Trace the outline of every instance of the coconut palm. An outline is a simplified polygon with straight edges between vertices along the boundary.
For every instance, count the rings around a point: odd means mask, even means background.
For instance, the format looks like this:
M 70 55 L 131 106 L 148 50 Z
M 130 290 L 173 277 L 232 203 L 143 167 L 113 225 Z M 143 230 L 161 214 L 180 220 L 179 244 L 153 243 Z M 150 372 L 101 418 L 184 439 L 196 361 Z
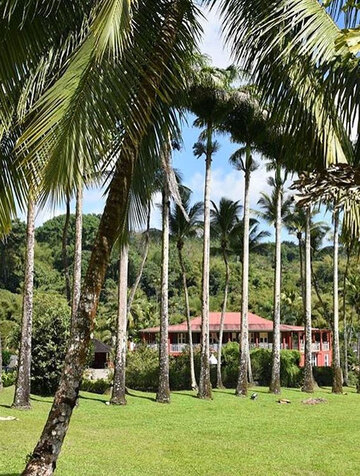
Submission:
M 181 190 L 183 209 L 187 212 L 188 218 L 187 220 L 179 206 L 175 205 L 172 211 L 170 211 L 170 232 L 172 237 L 176 242 L 180 267 L 181 271 L 185 303 L 185 308 L 188 332 L 190 366 L 191 386 L 193 390 L 198 390 L 198 386 L 196 381 L 194 359 L 194 354 L 192 337 L 190 308 L 187 281 L 186 269 L 183 256 L 183 250 L 186 240 L 191 237 L 196 235 L 199 228 L 200 221 L 200 217 L 203 212 L 203 205 L 200 201 L 191 206 L 190 205 L 191 191 L 183 187 Z
M 274 291 L 274 309 L 273 320 L 274 322 L 272 360 L 272 373 L 269 391 L 276 394 L 281 392 L 280 375 L 280 359 L 281 337 L 280 329 L 281 317 L 281 230 L 283 217 L 288 215 L 291 203 L 290 199 L 284 200 L 284 186 L 286 179 L 286 173 L 282 174 L 281 165 L 275 164 L 275 177 L 270 177 L 268 180 L 269 185 L 273 187 L 273 191 L 271 196 L 261 192 L 261 198 L 257 201 L 263 211 L 260 214 L 260 216 L 275 227 L 275 268 Z
M 240 365 L 239 376 L 236 391 L 237 396 L 247 395 L 248 379 L 248 366 L 250 362 L 248 331 L 248 303 L 249 295 L 248 291 L 249 269 L 249 237 L 250 215 L 249 197 L 251 173 L 256 170 L 258 166 L 251 153 L 251 144 L 247 143 L 245 146 L 237 150 L 229 159 L 231 164 L 238 170 L 244 172 L 245 181 L 244 190 L 243 235 L 242 279 L 242 300 L 241 323 Z
M 30 125 L 22 140 L 32 152 L 31 161 L 44 178 L 44 191 L 56 190 L 60 195 L 66 183 L 78 173 L 77 157 L 80 148 L 87 160 L 83 170 L 87 171 L 92 159 L 99 161 L 98 151 L 111 143 L 114 147 L 112 153 L 105 156 L 113 164 L 105 207 L 82 288 L 82 293 L 60 383 L 48 420 L 38 444 L 27 464 L 24 474 L 52 474 L 62 445 L 76 400 L 84 367 L 99 296 L 113 244 L 123 231 L 127 212 L 131 181 L 135 165 L 142 167 L 145 181 L 158 144 L 175 125 L 167 100 L 184 80 L 186 58 L 192 49 L 198 29 L 192 5 L 187 2 L 170 2 L 163 0 L 155 4 L 146 1 L 138 3 L 106 2 L 92 17 L 91 29 L 66 66 L 63 73 L 37 105 Z M 115 141 L 109 131 L 114 130 L 114 124 L 121 127 L 121 139 Z M 45 163 L 36 161 L 38 156 L 47 158 Z M 74 108 L 76 103 L 78 107 L 76 114 L 68 114 Z M 125 4 L 132 9 L 132 15 L 124 8 Z M 131 28 L 126 28 L 131 17 Z M 126 35 L 131 30 L 129 41 Z M 147 53 L 144 61 L 144 46 Z M 61 421 L 55 416 L 61 414 Z M 53 119 L 43 121 L 44 117 Z
M 0 335 L 0 391 L 3 390 L 2 374 L 3 370 L 2 352 L 2 348 L 1 333 Z
M 249 221 L 249 250 L 250 254 L 252 251 L 259 250 L 263 245 L 263 240 L 270 236 L 270 232 L 264 230 L 260 230 L 260 224 L 258 220 L 251 217 Z M 239 222 L 238 226 L 236 226 L 231 234 L 230 239 L 230 243 L 232 251 L 236 256 L 238 260 L 242 263 L 243 257 L 244 231 L 243 218 Z
M 14 397 L 12 407 L 24 410 L 31 408 L 30 397 L 31 353 L 32 322 L 33 312 L 33 292 L 34 270 L 35 234 L 35 201 L 30 197 L 28 203 L 26 242 L 25 268 L 24 277 L 23 304 L 21 326 L 21 336 L 16 380 Z
M 77 186 L 76 197 L 75 224 L 75 233 L 74 254 L 73 277 L 72 300 L 72 321 L 74 320 L 77 312 L 80 298 L 81 290 L 81 276 L 82 254 L 82 217 L 83 195 L 83 184 L 81 183 Z
M 223 301 L 221 311 L 219 334 L 217 373 L 217 388 L 223 388 L 221 369 L 222 348 L 224 324 L 227 302 L 228 291 L 230 278 L 229 253 L 231 253 L 230 242 L 231 235 L 239 222 L 239 215 L 241 208 L 240 202 L 227 199 L 223 197 L 221 198 L 218 207 L 212 200 L 211 219 L 211 223 L 213 236 L 219 240 L 221 246 L 212 248 L 212 252 L 219 254 L 221 254 L 225 267 L 225 281 Z
M 214 134 L 230 106 L 230 96 L 231 85 L 236 76 L 236 70 L 232 68 L 222 70 L 205 67 L 200 70 L 198 76 L 198 82 L 189 90 L 189 109 L 198 116 L 194 125 L 204 128 L 199 141 L 195 144 L 193 149 L 196 157 L 205 156 L 204 215 L 203 248 L 202 290 L 201 297 L 202 302 L 201 349 L 201 362 L 198 397 L 205 399 L 211 398 L 212 394 L 210 378 L 209 349 L 209 276 L 210 246 L 210 199 L 211 177 L 211 165 L 213 156 L 219 147 L 214 138 Z

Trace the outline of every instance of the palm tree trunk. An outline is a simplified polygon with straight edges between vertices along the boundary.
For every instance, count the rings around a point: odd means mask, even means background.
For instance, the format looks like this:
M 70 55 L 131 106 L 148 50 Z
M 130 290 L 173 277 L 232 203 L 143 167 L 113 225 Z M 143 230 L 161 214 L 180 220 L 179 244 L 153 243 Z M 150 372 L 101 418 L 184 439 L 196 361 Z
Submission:
M 3 390 L 2 374 L 3 370 L 2 352 L 2 348 L 1 333 L 0 335 L 0 391 Z
M 100 294 L 113 245 L 124 227 L 126 220 L 129 196 L 134 167 L 140 144 L 146 132 L 146 126 L 139 128 L 136 138 L 132 133 L 125 133 L 123 138 L 122 147 L 113 178 L 109 186 L 109 190 L 103 214 L 99 226 L 82 290 L 77 316 L 69 343 L 59 387 L 55 395 L 51 410 L 41 436 L 23 472 L 23 476 L 49 476 L 53 474 L 60 451 L 68 429 L 73 409 L 77 400 L 81 378 L 87 361 L 91 333 L 93 329 Z M 154 50 L 152 66 L 146 74 L 138 89 L 135 106 L 142 104 L 144 122 L 150 124 L 152 111 L 157 97 L 157 91 L 162 79 L 166 66 L 166 59 L 169 55 L 175 41 L 178 30 L 178 26 L 183 20 L 184 11 L 180 6 L 180 2 L 176 1 L 170 6 L 169 12 L 165 17 L 159 43 Z
M 185 302 L 186 315 L 188 332 L 189 347 L 190 361 L 190 367 L 191 387 L 193 391 L 198 390 L 198 386 L 196 381 L 194 359 L 194 350 L 193 345 L 191 324 L 189 299 L 187 283 L 186 272 L 182 254 L 182 245 L 178 245 L 178 256 L 182 274 Z
M 12 406 L 18 409 L 31 409 L 30 396 L 31 354 L 32 323 L 33 311 L 33 290 L 34 268 L 35 225 L 35 204 L 32 198 L 29 196 L 27 215 L 27 235 L 26 248 L 23 303 L 21 330 L 21 338 L 16 382 L 14 398 Z
M 204 224 L 203 247 L 202 278 L 202 289 L 201 298 L 202 302 L 201 319 L 201 360 L 199 386 L 198 397 L 202 399 L 208 399 L 212 398 L 212 391 L 210 377 L 210 365 L 209 361 L 210 357 L 209 312 L 209 282 L 210 260 L 210 200 L 211 178 L 212 148 L 212 127 L 210 123 L 207 126 L 207 139 L 206 166 L 204 196 Z
M 302 236 L 300 232 L 297 233 L 298 243 L 299 252 L 300 270 L 300 275 L 301 289 L 301 293 L 303 304 L 304 310 L 305 308 L 305 289 L 304 282 L 305 284 L 304 273 L 303 253 Z
M 246 396 L 248 389 L 248 367 L 250 359 L 248 329 L 248 309 L 249 287 L 248 283 L 249 275 L 249 214 L 250 216 L 249 204 L 250 170 L 246 167 L 245 176 L 244 205 L 243 227 L 244 225 L 243 240 L 243 250 L 242 283 L 242 301 L 241 324 L 240 364 L 238 380 L 235 394 L 238 396 Z M 250 149 L 247 147 L 246 155 L 250 155 Z
M 274 292 L 274 321 L 273 344 L 272 367 L 272 373 L 270 387 L 270 392 L 278 395 L 281 391 L 280 372 L 280 356 L 281 334 L 280 330 L 281 312 L 280 304 L 281 294 L 281 222 L 282 218 L 281 214 L 282 208 L 282 191 L 281 187 L 278 187 L 277 194 L 276 225 L 276 235 L 275 239 L 276 243 L 275 248 L 275 269 Z
M 72 309 L 72 323 L 76 317 L 76 315 L 80 299 L 81 289 L 81 275 L 82 253 L 82 213 L 83 193 L 83 189 L 82 184 L 78 186 L 76 198 L 75 226 L 75 242 L 74 257 L 73 280 Z
M 318 299 L 323 309 L 324 315 L 324 317 L 328 318 L 328 313 L 324 302 L 321 296 L 317 278 L 314 270 L 312 262 L 311 263 L 311 272 L 313 285 Z
M 311 304 L 311 239 L 310 222 L 311 212 L 310 207 L 306 209 L 305 247 L 305 356 L 304 379 L 304 384 L 302 389 L 304 392 L 311 393 L 314 391 L 314 382 L 311 358 L 312 354 L 311 350 L 312 342 Z
M 119 266 L 118 304 L 117 328 L 116 347 L 113 388 L 110 403 L 116 405 L 126 405 L 126 361 L 127 339 L 127 295 L 128 273 L 128 244 L 123 245 L 120 253 Z
M 334 211 L 334 244 L 333 267 L 333 310 L 334 314 L 333 319 L 333 369 L 333 379 L 332 392 L 337 394 L 342 393 L 342 372 L 340 358 L 339 326 L 339 306 L 338 283 L 338 262 L 339 240 L 339 211 Z
M 165 175 L 162 194 L 162 259 L 161 282 L 160 329 L 159 360 L 159 378 L 158 389 L 156 397 L 156 401 L 160 403 L 170 403 L 169 368 L 169 356 L 168 333 L 168 278 L 169 256 L 169 223 L 170 201 L 170 193 L 167 178 Z M 167 156 L 167 161 L 170 151 L 168 145 L 164 151 Z
M 223 250 L 223 258 L 225 266 L 226 271 L 225 276 L 225 280 L 224 295 L 221 313 L 219 335 L 218 353 L 217 372 L 217 388 L 224 388 L 222 380 L 221 363 L 222 351 L 223 335 L 225 316 L 227 305 L 228 292 L 230 276 L 230 270 L 226 252 L 227 251 Z
M 345 386 L 349 386 L 348 362 L 348 351 L 349 339 L 347 322 L 346 309 L 346 305 L 347 283 L 347 278 L 349 269 L 351 252 L 351 247 L 347 247 L 346 251 L 347 255 L 346 264 L 343 280 L 343 307 L 342 311 L 343 315 L 344 333 L 344 368 L 343 381 Z
M 70 218 L 70 199 L 67 197 L 66 204 L 65 222 L 64 225 L 62 239 L 62 258 L 65 280 L 65 285 L 67 300 L 70 305 L 71 302 L 71 287 L 69 271 L 68 258 L 67 248 L 68 238 L 68 234 Z
M 140 268 L 134 284 L 131 289 L 128 301 L 128 312 L 130 312 L 135 295 L 141 279 L 146 262 L 148 254 L 150 241 L 150 228 L 151 208 L 151 204 L 149 200 L 147 215 L 147 224 L 145 234 L 144 247 L 143 256 Z

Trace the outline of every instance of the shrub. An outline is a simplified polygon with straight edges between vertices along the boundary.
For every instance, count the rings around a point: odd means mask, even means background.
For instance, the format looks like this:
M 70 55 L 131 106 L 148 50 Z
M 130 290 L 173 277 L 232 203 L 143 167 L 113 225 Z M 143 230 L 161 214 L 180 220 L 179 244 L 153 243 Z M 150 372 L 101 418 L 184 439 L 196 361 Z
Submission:
M 4 367 L 8 366 L 10 362 L 11 354 L 11 352 L 7 350 L 3 350 L 2 353 L 2 363 Z
M 104 379 L 90 380 L 86 378 L 83 378 L 81 384 L 81 390 L 93 393 L 99 394 L 103 394 L 107 392 L 110 388 L 111 387 L 111 383 L 108 379 Z
M 313 375 L 316 382 L 319 386 L 332 386 L 333 380 L 333 375 L 332 368 L 330 367 L 313 367 Z
M 1 378 L 2 378 L 2 382 L 4 387 L 8 387 L 13 385 L 15 384 L 16 376 L 16 372 L 14 371 L 12 372 L 3 372 Z
M 70 311 L 69 307 L 65 299 L 56 295 L 49 295 L 40 294 L 35 297 L 34 304 L 34 318 L 32 344 L 31 387 L 32 393 L 46 396 L 54 394 L 59 382 L 65 356 L 67 342 L 69 335 Z
M 134 352 L 129 352 L 127 356 L 126 383 L 130 388 L 147 391 L 156 391 L 158 383 L 159 370 L 158 351 L 145 346 L 138 346 Z

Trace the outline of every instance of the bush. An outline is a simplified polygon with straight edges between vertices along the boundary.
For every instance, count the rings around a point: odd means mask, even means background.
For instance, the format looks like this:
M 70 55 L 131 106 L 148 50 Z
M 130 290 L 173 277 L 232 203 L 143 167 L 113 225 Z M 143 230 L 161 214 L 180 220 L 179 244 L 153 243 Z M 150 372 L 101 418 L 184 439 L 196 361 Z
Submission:
M 333 374 L 332 367 L 313 367 L 313 375 L 316 382 L 319 386 L 332 386 L 333 380 Z
M 11 352 L 7 350 L 3 350 L 2 353 L 2 361 L 3 367 L 5 367 L 9 365 L 11 356 Z
M 32 393 L 47 396 L 54 394 L 60 378 L 66 351 L 67 341 L 69 336 L 70 314 L 70 309 L 65 299 L 57 295 L 41 294 L 35 297 L 34 304 L 34 318 L 32 344 L 31 387 Z
M 156 391 L 158 384 L 158 351 L 142 345 L 128 355 L 126 383 L 130 388 L 147 391 Z M 169 368 L 170 388 L 174 390 L 191 389 L 189 353 L 185 350 L 180 356 L 170 357 Z M 237 343 L 229 343 L 223 346 L 222 361 L 223 384 L 228 388 L 236 388 L 239 368 L 239 347 Z M 302 371 L 299 367 L 300 353 L 296 351 L 284 350 L 281 354 L 281 385 L 289 387 L 300 387 Z M 254 379 L 259 385 L 268 386 L 271 378 L 271 363 L 272 355 L 270 350 L 260 349 L 254 349 L 251 353 L 252 370 Z M 200 370 L 200 352 L 195 352 L 194 356 L 196 377 L 199 378 Z M 212 386 L 216 385 L 216 366 L 212 366 L 210 370 Z
M 16 376 L 16 372 L 14 371 L 12 372 L 3 372 L 1 378 L 2 378 L 2 382 L 4 387 L 8 387 L 13 385 L 15 384 Z
M 110 388 L 111 386 L 111 382 L 107 379 L 103 379 L 91 380 L 84 378 L 83 378 L 80 389 L 84 391 L 85 391 L 98 394 L 103 394 L 107 392 Z
M 127 356 L 126 385 L 130 388 L 147 391 L 156 391 L 158 383 L 159 368 L 158 351 L 147 346 L 138 346 L 134 352 L 129 352 Z

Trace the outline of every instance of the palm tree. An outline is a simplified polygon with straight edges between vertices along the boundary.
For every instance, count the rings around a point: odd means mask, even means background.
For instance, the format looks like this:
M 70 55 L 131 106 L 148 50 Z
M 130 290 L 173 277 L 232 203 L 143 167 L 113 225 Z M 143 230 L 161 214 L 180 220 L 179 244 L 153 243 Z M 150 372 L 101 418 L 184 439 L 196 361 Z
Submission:
M 174 94 L 175 86 L 184 81 L 186 59 L 193 47 L 198 28 L 191 5 L 186 2 L 162 2 L 145 2 L 129 16 L 122 2 L 107 2 L 94 14 L 95 27 L 89 33 L 59 79 L 55 82 L 38 108 L 27 132 L 27 146 L 47 158 L 44 184 L 47 190 L 59 189 L 77 169 L 76 157 L 78 145 L 84 146 L 85 157 L 99 159 L 96 148 L 91 149 L 98 138 L 97 145 L 105 146 L 111 130 L 121 120 L 121 140 L 114 143 L 117 153 L 109 155 L 114 164 L 105 207 L 100 223 L 82 290 L 78 311 L 65 360 L 64 369 L 49 416 L 41 437 L 27 464 L 24 475 L 53 474 L 76 400 L 83 371 L 100 293 L 111 251 L 117 238 L 122 234 L 127 213 L 131 182 L 135 165 L 143 167 L 145 180 L 156 147 L 174 126 L 174 118 L 165 99 Z M 133 25 L 130 46 L 125 34 L 130 17 Z M 75 101 L 79 106 L 78 114 L 68 115 L 69 108 L 73 109 Z M 153 16 L 154 8 L 161 9 L 161 14 Z M 44 121 L 43 117 L 52 117 L 54 121 Z M 148 46 L 146 57 L 144 62 L 144 47 Z M 104 87 L 110 79 L 112 87 Z M 64 127 L 64 117 L 67 121 L 68 127 Z M 132 77 L 131 85 L 126 79 Z M 144 45 L 144 37 L 149 40 Z
M 148 254 L 150 242 L 150 230 L 151 208 L 151 200 L 148 200 L 147 208 L 146 223 L 146 228 L 144 233 L 143 254 L 141 264 L 137 275 L 134 283 L 130 291 L 128 302 L 128 313 L 130 313 L 132 306 L 138 287 L 140 283 L 143 272 L 146 262 Z
M 339 302 L 338 279 L 339 279 L 338 272 L 338 264 L 339 260 L 338 256 L 339 252 L 339 211 L 335 209 L 333 214 L 334 216 L 334 230 L 333 253 L 333 268 L 334 272 L 333 281 L 333 332 L 334 330 L 333 339 L 333 378 L 332 393 L 342 393 L 342 385 L 343 381 L 340 357 L 339 327 Z
M 0 391 L 3 390 L 2 374 L 3 370 L 2 352 L 2 348 L 1 333 L 0 335 Z
M 33 290 L 34 268 L 35 229 L 35 201 L 29 196 L 27 219 L 26 244 L 25 269 L 24 278 L 23 305 L 21 327 L 21 334 L 20 347 L 18 359 L 18 364 L 14 398 L 12 407 L 25 410 L 31 408 L 30 397 L 31 353 L 32 320 L 33 310 Z
M 202 289 L 201 298 L 202 302 L 201 349 L 201 362 L 198 397 L 204 399 L 208 399 L 212 397 L 210 377 L 209 326 L 209 290 L 210 246 L 210 199 L 211 177 L 211 166 L 213 154 L 217 151 L 218 145 L 213 137 L 216 130 L 229 107 L 229 91 L 236 74 L 234 67 L 224 70 L 204 68 L 199 73 L 199 80 L 190 91 L 189 109 L 197 115 L 196 126 L 204 128 L 199 141 L 194 146 L 194 153 L 196 157 L 205 156 L 204 215 L 203 248 L 202 279 Z
M 243 231 L 243 246 L 242 269 L 242 300 L 241 323 L 240 365 L 238 381 L 236 391 L 236 396 L 243 396 L 247 395 L 248 379 L 248 367 L 250 363 L 248 328 L 248 303 L 249 295 L 248 291 L 249 269 L 249 236 L 250 218 L 249 195 L 251 173 L 256 170 L 258 166 L 251 154 L 251 146 L 248 142 L 244 147 L 237 150 L 230 158 L 230 163 L 238 170 L 243 172 L 245 177 L 244 196 Z
M 163 169 L 162 178 L 162 237 L 161 282 L 160 311 L 160 332 L 159 355 L 159 375 L 158 390 L 156 396 L 156 401 L 160 403 L 170 403 L 169 365 L 169 360 L 168 327 L 169 323 L 168 308 L 168 278 L 169 256 L 169 232 L 170 194 L 170 189 L 167 175 Z M 170 159 L 171 149 L 169 139 L 162 149 L 163 158 L 163 162 L 170 165 Z
M 314 381 L 312 369 L 312 336 L 311 313 L 311 210 L 309 206 L 305 211 L 306 215 L 305 238 L 305 354 L 304 377 L 303 391 L 311 394 L 314 390 Z
M 81 290 L 81 276 L 82 254 L 82 214 L 83 192 L 83 185 L 82 183 L 78 185 L 76 195 L 75 225 L 75 240 L 74 257 L 73 278 L 72 301 L 72 321 L 74 321 L 78 308 L 80 298 Z
M 194 236 L 199 228 L 199 221 L 200 217 L 203 212 L 203 204 L 200 202 L 195 203 L 191 208 L 190 203 L 191 192 L 183 187 L 182 189 L 182 204 L 188 216 L 188 221 L 179 206 L 175 205 L 174 209 L 170 213 L 170 229 L 171 235 L 176 242 L 178 253 L 178 257 L 181 270 L 184 294 L 186 318 L 187 322 L 190 360 L 190 366 L 191 386 L 193 390 L 198 390 L 198 386 L 196 381 L 194 359 L 194 354 L 190 316 L 190 308 L 187 281 L 186 269 L 183 256 L 183 250 L 185 242 L 188 238 Z
M 128 276 L 128 253 L 129 247 L 128 243 L 120 243 L 119 266 L 118 304 L 117 327 L 115 358 L 113 388 L 110 403 L 114 405 L 126 405 L 126 382 L 125 378 L 126 372 L 127 329 L 127 313 L 128 315 L 127 302 Z
M 270 232 L 263 230 L 259 230 L 260 225 L 258 220 L 254 218 L 250 218 L 249 223 L 249 254 L 253 251 L 259 250 L 263 245 L 263 239 L 270 236 Z M 244 230 L 243 219 L 241 219 L 236 227 L 230 237 L 230 242 L 232 251 L 236 256 L 238 260 L 242 263 L 243 258 Z
M 65 214 L 65 218 L 62 237 L 62 262 L 64 271 L 65 283 L 65 287 L 67 300 L 69 305 L 71 304 L 71 288 L 70 277 L 67 247 L 68 249 L 68 234 L 70 222 L 70 217 L 71 213 L 70 206 L 70 199 L 68 195 L 65 201 L 65 205 L 66 209 Z
M 281 165 L 275 164 L 275 177 L 270 177 L 268 180 L 269 185 L 273 187 L 273 191 L 271 197 L 263 192 L 258 202 L 263 211 L 260 216 L 275 227 L 275 269 L 274 292 L 274 321 L 272 361 L 272 373 L 269 391 L 278 395 L 281 391 L 280 372 L 280 360 L 281 338 L 280 326 L 281 322 L 281 236 L 282 218 L 286 215 L 288 215 L 291 201 L 288 199 L 284 201 L 283 197 L 284 193 L 284 184 L 286 180 L 286 173 L 282 176 Z
M 231 251 L 230 246 L 230 238 L 239 222 L 239 214 L 241 207 L 239 201 L 233 201 L 222 197 L 218 207 L 212 200 L 211 221 L 212 229 L 214 236 L 220 240 L 220 247 L 211 249 L 213 252 L 221 254 L 225 265 L 225 281 L 224 294 L 221 312 L 219 335 L 218 359 L 217 366 L 217 388 L 223 388 L 221 369 L 222 348 L 224 324 L 227 302 L 228 291 L 230 278 L 229 255 Z

